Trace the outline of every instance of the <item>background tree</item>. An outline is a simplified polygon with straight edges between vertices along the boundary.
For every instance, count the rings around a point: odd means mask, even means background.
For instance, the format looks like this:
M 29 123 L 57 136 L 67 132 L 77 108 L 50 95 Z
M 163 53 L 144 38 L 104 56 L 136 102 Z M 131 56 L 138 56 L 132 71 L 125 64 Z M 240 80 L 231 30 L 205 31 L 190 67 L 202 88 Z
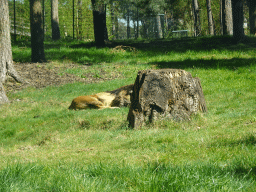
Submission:
M 207 10 L 208 20 L 209 34 L 211 35 L 215 35 L 215 26 L 212 12 L 211 5 L 211 0 L 206 0 Z
M 58 0 L 51 0 L 51 18 L 52 34 L 52 38 L 53 40 L 57 40 L 60 39 L 60 34 L 59 21 L 58 6 Z
M 43 24 L 42 22 L 43 18 L 42 11 L 42 7 L 41 0 L 30 0 L 30 15 L 31 35 L 31 61 L 34 62 L 42 62 L 46 61 L 45 57 L 44 48 L 44 37 Z
M 18 74 L 14 68 L 13 64 L 12 55 L 11 42 L 10 31 L 9 12 L 8 1 L 6 0 L 0 0 L 0 104 L 2 104 L 8 102 L 8 99 L 5 93 L 4 89 L 3 84 L 6 79 L 7 74 L 14 78 L 16 81 L 21 83 L 25 81 L 18 75 Z
M 194 16 L 194 35 L 196 36 L 200 36 L 201 34 L 201 29 L 200 16 L 200 12 L 199 7 L 198 0 L 192 0 L 192 4 Z
M 108 37 L 107 33 L 106 20 L 106 7 L 104 2 L 102 1 L 91 0 L 92 4 L 93 12 L 94 33 L 95 43 L 97 46 L 104 46 L 105 44 L 105 39 L 106 41 Z
M 232 35 L 233 33 L 233 24 L 232 9 L 232 5 L 231 0 L 221 0 L 220 8 L 221 14 L 221 23 L 222 31 L 222 35 Z
M 256 1 L 254 0 L 247 0 L 247 3 L 249 7 L 249 20 L 250 30 L 250 34 L 255 35 L 256 35 Z
M 233 25 L 233 37 L 238 41 L 243 39 L 245 35 L 244 33 L 244 29 L 243 27 L 244 23 L 243 6 L 243 0 L 232 0 L 232 7 Z
M 118 22 L 118 15 L 119 17 L 118 10 L 118 6 L 119 8 L 118 4 L 120 3 L 116 2 L 113 2 L 115 1 L 111 0 L 110 5 L 109 3 L 110 7 L 111 21 L 111 25 L 110 30 L 111 28 L 111 36 L 112 34 L 113 38 L 118 39 L 118 27 L 119 29 Z

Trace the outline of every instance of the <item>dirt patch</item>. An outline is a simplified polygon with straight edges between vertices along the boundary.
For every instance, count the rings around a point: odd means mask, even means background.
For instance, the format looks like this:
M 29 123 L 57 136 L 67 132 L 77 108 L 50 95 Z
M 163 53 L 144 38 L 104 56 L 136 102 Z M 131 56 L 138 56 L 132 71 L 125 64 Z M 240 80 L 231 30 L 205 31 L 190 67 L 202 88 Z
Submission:
M 96 83 L 108 80 L 116 79 L 122 77 L 121 73 L 116 72 L 110 74 L 101 69 L 98 70 L 96 74 L 88 72 L 91 66 L 74 64 L 72 63 L 65 63 L 65 65 L 59 66 L 50 63 L 15 63 L 14 66 L 18 73 L 24 78 L 25 78 L 28 84 L 23 84 L 17 83 L 12 77 L 8 77 L 4 85 L 7 92 L 11 92 L 20 90 L 25 88 L 29 86 L 32 86 L 36 88 L 43 88 L 49 86 L 57 86 L 69 83 L 79 82 L 83 82 L 87 84 L 92 83 Z M 79 76 L 65 72 L 69 69 L 73 69 L 75 68 L 85 72 Z

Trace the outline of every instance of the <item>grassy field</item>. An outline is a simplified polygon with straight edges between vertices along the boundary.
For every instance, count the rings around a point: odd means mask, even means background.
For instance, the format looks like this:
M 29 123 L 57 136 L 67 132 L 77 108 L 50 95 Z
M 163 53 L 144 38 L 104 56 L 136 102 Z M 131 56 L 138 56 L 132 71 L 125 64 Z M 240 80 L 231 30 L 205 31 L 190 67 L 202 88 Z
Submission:
M 23 90 L 7 93 L 12 103 L 0 106 L 0 191 L 135 191 L 255 191 L 256 187 L 256 45 L 256 39 L 251 38 L 243 43 L 234 43 L 230 37 L 213 37 L 207 38 L 172 40 L 114 42 L 105 48 L 95 48 L 91 43 L 77 42 L 46 42 L 45 50 L 49 68 L 54 65 L 64 66 L 71 62 L 76 66 L 71 69 L 60 68 L 59 74 L 70 73 L 84 78 L 90 73 L 100 78 L 102 70 L 105 74 L 120 73 L 120 78 L 102 82 L 89 84 L 77 83 L 39 89 L 29 87 Z M 74 97 L 114 89 L 134 82 L 139 69 L 180 68 L 192 73 L 193 77 L 200 77 L 208 109 L 208 114 L 195 114 L 190 122 L 159 121 L 136 130 L 130 129 L 126 121 L 128 108 L 115 109 L 71 111 L 67 109 Z M 13 47 L 13 57 L 16 62 L 28 62 L 30 58 L 30 49 L 26 42 L 21 42 Z M 85 70 L 80 69 L 84 65 L 89 67 Z

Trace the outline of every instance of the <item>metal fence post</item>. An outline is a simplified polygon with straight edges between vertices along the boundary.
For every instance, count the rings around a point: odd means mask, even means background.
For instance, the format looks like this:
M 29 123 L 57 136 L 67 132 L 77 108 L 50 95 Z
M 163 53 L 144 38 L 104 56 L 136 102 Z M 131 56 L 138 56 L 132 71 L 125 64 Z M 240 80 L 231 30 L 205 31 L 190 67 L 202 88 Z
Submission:
M 74 33 L 75 33 L 74 25 L 75 27 L 75 18 L 74 5 L 74 0 L 73 1 L 73 40 L 75 35 Z

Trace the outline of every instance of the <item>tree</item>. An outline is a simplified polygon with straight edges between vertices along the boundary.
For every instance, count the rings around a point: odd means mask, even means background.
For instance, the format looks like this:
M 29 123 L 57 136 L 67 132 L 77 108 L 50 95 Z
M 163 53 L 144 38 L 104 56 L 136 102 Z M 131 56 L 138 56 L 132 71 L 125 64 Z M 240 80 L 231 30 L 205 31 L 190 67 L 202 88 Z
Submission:
M 83 2 L 82 0 L 78 0 L 77 3 L 78 10 L 77 11 L 77 38 L 81 40 L 83 35 L 82 32 L 83 34 L 83 24 L 82 26 L 83 22 L 83 12 L 82 10 Z
M 116 13 L 117 11 L 116 7 L 114 5 L 113 1 L 111 1 L 110 4 L 111 20 L 112 24 L 111 22 L 111 35 L 113 35 L 115 39 L 118 39 L 118 17 Z
M 104 2 L 97 1 L 96 3 L 96 0 L 91 0 L 93 9 L 93 16 L 94 30 L 95 42 L 96 46 L 105 46 L 105 40 L 108 40 L 107 30 L 106 23 L 106 7 Z
M 245 36 L 244 31 L 243 25 L 244 23 L 243 6 L 243 1 L 241 0 L 232 0 L 232 7 L 233 25 L 233 37 L 238 41 L 242 40 L 244 37 Z
M 42 12 L 42 7 L 41 0 L 30 0 L 30 18 L 31 38 L 31 61 L 34 62 L 42 62 L 46 61 L 45 57 L 44 48 L 44 37 L 43 24 L 42 19 L 43 21 Z
M 157 30 L 156 34 L 156 38 L 163 38 L 163 33 L 161 21 L 161 16 L 158 14 L 156 17 L 156 26 L 157 24 L 156 28 Z
M 211 0 L 206 0 L 207 10 L 208 20 L 209 34 L 211 35 L 215 35 L 215 27 L 213 17 L 211 6 Z
M 201 35 L 201 29 L 200 16 L 199 7 L 198 0 L 192 0 L 193 11 L 194 15 L 194 34 L 196 37 Z
M 8 1 L 6 0 L 0 0 L 0 51 L 0 104 L 7 103 L 8 101 L 3 85 L 4 81 L 6 80 L 7 74 L 14 78 L 16 81 L 21 83 L 25 82 L 18 74 L 14 68 L 13 63 L 12 57 L 11 42 L 10 31 L 9 12 Z
M 130 11 L 128 6 L 127 11 L 127 39 L 130 39 Z
M 249 18 L 250 30 L 250 34 L 255 35 L 256 35 L 256 1 L 254 0 L 247 0 L 247 1 L 249 8 Z
M 233 33 L 233 22 L 232 11 L 232 7 L 231 0 L 221 0 L 221 5 L 220 3 L 221 10 L 220 8 L 221 16 L 221 21 L 222 35 L 232 35 Z
M 59 20 L 58 7 L 58 0 L 51 0 L 51 18 L 52 34 L 52 39 L 55 40 L 59 40 L 60 38 Z

